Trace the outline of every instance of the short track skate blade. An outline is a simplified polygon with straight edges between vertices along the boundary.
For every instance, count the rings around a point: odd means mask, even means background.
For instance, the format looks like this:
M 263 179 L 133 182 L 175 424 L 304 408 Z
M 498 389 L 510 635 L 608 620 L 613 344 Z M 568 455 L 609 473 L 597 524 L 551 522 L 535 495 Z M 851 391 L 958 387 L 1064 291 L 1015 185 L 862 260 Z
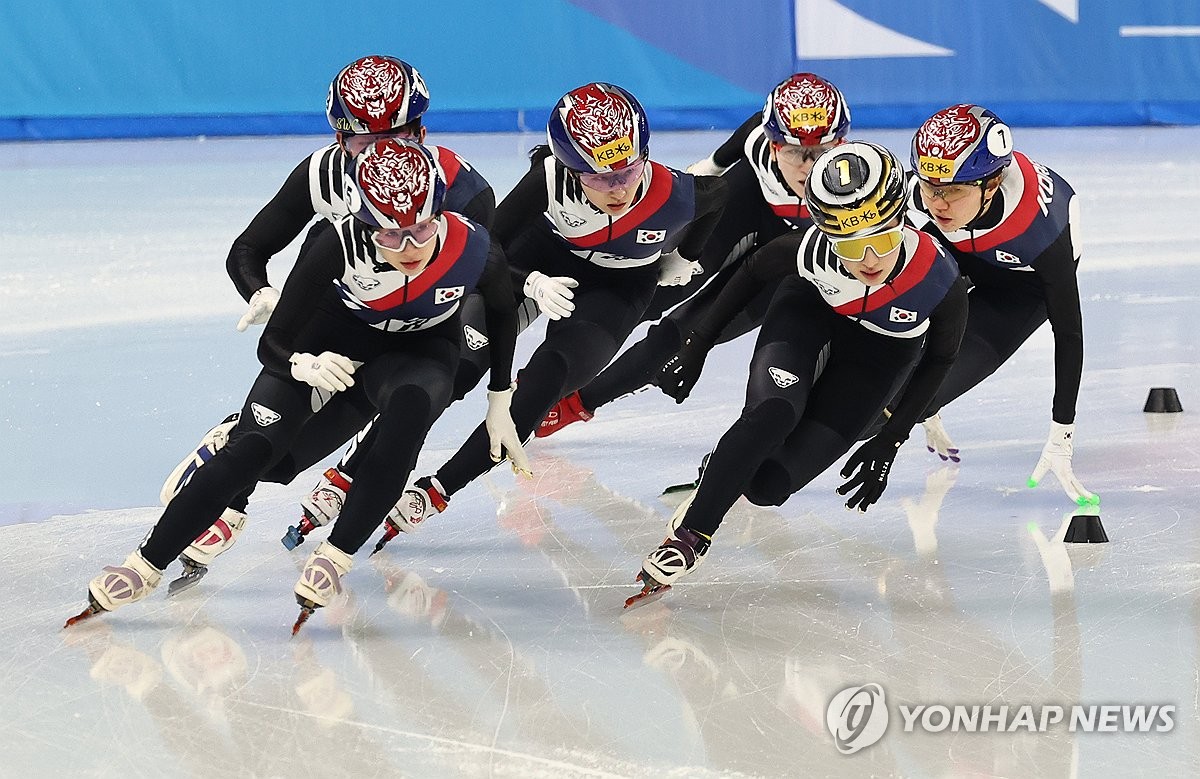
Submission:
M 301 610 L 292 628 L 292 636 L 294 637 L 312 614 L 315 612 L 315 606 L 312 607 L 301 605 Z
M 663 490 L 662 495 L 668 495 L 695 490 L 698 486 L 698 482 L 691 482 L 682 484 L 670 485 Z
M 299 526 L 289 526 L 285 534 L 281 539 L 282 545 L 289 550 L 293 550 L 299 545 L 303 543 L 304 537 L 301 533 Z
M 89 604 L 90 605 L 77 615 L 70 618 L 66 621 L 63 627 L 65 629 L 79 623 L 91 618 L 104 610 L 97 605 Z
M 642 591 L 626 599 L 624 603 L 624 608 L 626 609 L 651 603 L 659 599 L 667 592 L 672 589 L 671 585 L 653 583 L 645 585 Z
M 373 556 L 384 548 L 398 533 L 392 533 L 389 528 L 376 544 L 369 556 Z
M 207 573 L 209 569 L 205 568 L 197 568 L 182 575 L 168 584 L 168 597 L 176 596 L 189 590 L 196 586 Z

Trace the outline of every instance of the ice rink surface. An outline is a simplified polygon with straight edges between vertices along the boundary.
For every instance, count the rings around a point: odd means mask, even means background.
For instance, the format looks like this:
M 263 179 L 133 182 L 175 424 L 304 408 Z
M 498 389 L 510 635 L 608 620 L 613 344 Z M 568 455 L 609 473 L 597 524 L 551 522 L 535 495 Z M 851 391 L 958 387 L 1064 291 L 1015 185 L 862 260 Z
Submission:
M 899 455 L 884 499 L 865 516 L 844 511 L 829 472 L 777 510 L 739 503 L 726 519 L 704 567 L 657 603 L 623 612 L 641 558 L 660 541 L 673 506 L 658 496 L 665 485 L 693 478 L 697 462 L 738 414 L 752 337 L 717 348 L 692 399 L 680 407 L 654 390 L 611 404 L 591 421 L 529 446 L 537 477 L 527 483 L 500 469 L 456 495 L 448 511 L 370 560 L 360 551 L 343 600 L 317 613 L 294 640 L 292 588 L 312 541 L 290 554 L 277 542 L 320 470 L 257 491 L 244 537 L 197 588 L 169 600 L 164 587 L 143 602 L 64 632 L 63 620 L 83 607 L 86 582 L 105 565 L 118 564 L 153 524 L 160 481 L 206 429 L 239 406 L 257 370 L 254 335 L 233 330 L 244 307 L 223 271 L 229 244 L 289 173 L 323 138 L 0 144 L 0 430 L 0 568 L 6 580 L 0 615 L 0 776 L 473 777 L 671 776 L 1200 776 L 1200 456 L 1196 193 L 1200 174 L 1200 129 L 1018 129 L 1017 148 L 1065 175 L 1082 197 L 1084 250 L 1080 270 L 1087 348 L 1077 423 L 1075 473 L 1101 496 L 1108 545 L 1061 544 L 1072 506 L 1050 477 L 1035 491 L 1023 486 L 1049 430 L 1053 343 L 1045 327 L 996 375 L 943 412 L 946 428 L 964 453 L 960 468 L 942 468 L 917 431 Z M 1170 732 L 1073 732 L 1063 724 L 1041 733 L 906 732 L 897 705 L 1174 705 Z M 826 705 L 841 689 L 879 683 L 893 716 L 881 741 L 850 756 L 840 754 L 826 725 Z M 474 163 L 503 195 L 518 178 L 534 136 L 433 136 Z M 482 393 L 452 407 L 432 431 L 418 470 L 434 470 L 484 415 Z M 654 136 L 655 158 L 681 167 L 711 151 L 723 135 L 696 133 Z M 1142 414 L 1150 386 L 1178 387 L 1184 414 Z M 907 153 L 907 132 L 864 132 L 862 136 Z M 527 356 L 543 330 L 535 324 L 518 347 Z M 276 259 L 270 277 L 279 286 L 290 262 Z

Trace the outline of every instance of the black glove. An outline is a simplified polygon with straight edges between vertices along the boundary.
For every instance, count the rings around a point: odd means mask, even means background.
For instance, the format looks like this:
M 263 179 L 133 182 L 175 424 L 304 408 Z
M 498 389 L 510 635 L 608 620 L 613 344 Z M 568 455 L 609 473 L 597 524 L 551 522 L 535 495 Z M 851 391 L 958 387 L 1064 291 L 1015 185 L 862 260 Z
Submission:
M 845 495 L 857 487 L 857 491 L 846 503 L 847 508 L 852 509 L 856 508 L 863 513 L 880 498 L 886 487 L 889 472 L 901 442 L 882 432 L 864 443 L 850 455 L 841 471 L 841 477 L 849 479 L 837 489 L 839 495 Z
M 699 337 L 694 333 L 690 333 L 679 350 L 656 374 L 655 382 L 664 393 L 675 399 L 676 403 L 682 403 L 689 395 L 699 378 L 706 358 L 713 345 L 709 340 Z

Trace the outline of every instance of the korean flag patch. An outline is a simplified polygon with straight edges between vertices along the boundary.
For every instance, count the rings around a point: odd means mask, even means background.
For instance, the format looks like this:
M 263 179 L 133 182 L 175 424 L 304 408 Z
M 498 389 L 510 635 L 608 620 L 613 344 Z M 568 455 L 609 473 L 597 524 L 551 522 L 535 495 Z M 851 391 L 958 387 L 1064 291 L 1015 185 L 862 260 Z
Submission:
M 1021 258 L 1010 253 L 1000 250 L 995 251 L 997 261 L 1008 264 L 1015 265 L 1023 264 Z
M 649 230 L 637 229 L 636 242 L 640 244 L 646 244 L 659 243 L 665 240 L 666 236 L 666 230 Z
M 437 288 L 435 292 L 434 301 L 438 304 L 443 304 L 461 298 L 465 290 L 464 286 L 454 286 L 456 287 Z
M 889 321 L 897 323 L 912 323 L 917 321 L 917 312 L 904 309 L 897 307 L 892 307 L 889 316 Z

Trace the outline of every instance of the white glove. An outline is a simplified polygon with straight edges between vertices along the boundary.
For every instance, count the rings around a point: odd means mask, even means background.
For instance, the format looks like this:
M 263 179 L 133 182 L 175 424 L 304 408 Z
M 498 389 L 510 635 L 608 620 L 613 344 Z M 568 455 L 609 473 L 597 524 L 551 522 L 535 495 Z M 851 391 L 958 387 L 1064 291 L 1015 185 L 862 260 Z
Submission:
M 1052 422 L 1049 437 L 1042 451 L 1040 458 L 1027 483 L 1030 488 L 1035 488 L 1048 471 L 1052 471 L 1068 496 L 1078 505 L 1099 505 L 1099 496 L 1087 490 L 1075 476 L 1072 469 L 1073 442 L 1074 424 L 1063 424 Z
M 288 360 L 292 364 L 291 375 L 297 380 L 316 388 L 331 392 L 342 391 L 355 384 L 352 375 L 357 367 L 354 361 L 340 354 L 327 351 L 315 356 L 308 353 L 294 353 Z
M 487 392 L 488 406 L 485 421 L 485 425 L 489 438 L 490 448 L 489 452 L 493 462 L 498 463 L 502 461 L 506 452 L 515 473 L 522 474 L 529 477 L 533 475 L 527 458 L 511 417 L 510 408 L 516 386 L 515 382 L 507 390 Z
M 261 325 L 266 323 L 275 309 L 281 293 L 273 287 L 265 286 L 253 293 L 248 303 L 248 309 L 238 322 L 236 328 L 238 332 L 243 332 L 251 325 Z
M 531 271 L 527 277 L 523 287 L 524 294 L 536 302 L 540 310 L 553 320 L 569 318 L 574 309 L 572 289 L 578 286 L 578 281 L 566 276 L 550 277 L 538 271 Z
M 686 172 L 693 175 L 706 175 L 715 176 L 720 175 L 727 169 L 717 165 L 711 154 L 707 157 L 693 163 L 686 168 Z
M 925 431 L 928 451 L 936 454 L 944 461 L 960 462 L 959 449 L 955 447 L 953 442 L 945 431 L 939 414 L 935 414 L 921 423 Z
M 658 267 L 659 271 L 658 286 L 680 286 L 688 284 L 694 275 L 703 274 L 703 268 L 700 263 L 685 258 L 676 250 L 661 256 Z

